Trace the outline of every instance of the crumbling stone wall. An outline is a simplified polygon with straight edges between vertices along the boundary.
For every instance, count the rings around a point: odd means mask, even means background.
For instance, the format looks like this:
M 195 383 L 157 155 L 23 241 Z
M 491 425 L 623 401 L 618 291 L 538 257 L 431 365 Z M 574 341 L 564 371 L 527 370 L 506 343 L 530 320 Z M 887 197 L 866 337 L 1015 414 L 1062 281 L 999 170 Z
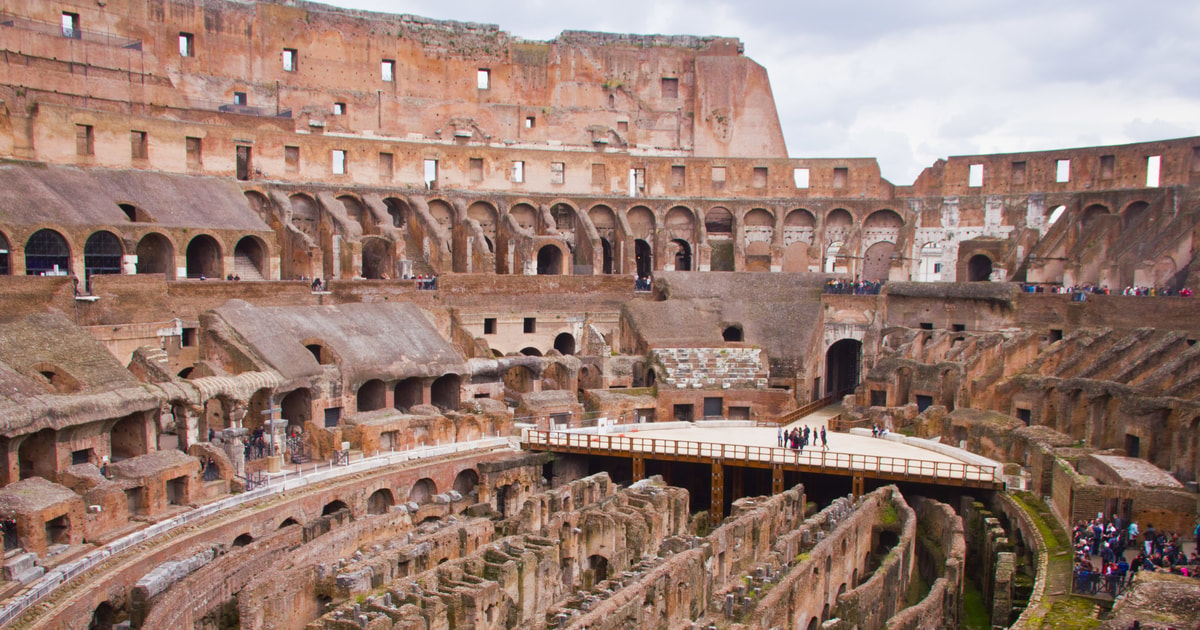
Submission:
M 920 601 L 899 612 L 887 621 L 886 630 L 936 630 L 958 627 L 962 606 L 963 576 L 966 565 L 966 544 L 962 521 L 950 506 L 932 499 L 918 497 L 912 502 L 917 519 L 917 568 L 923 580 L 931 584 L 929 593 Z

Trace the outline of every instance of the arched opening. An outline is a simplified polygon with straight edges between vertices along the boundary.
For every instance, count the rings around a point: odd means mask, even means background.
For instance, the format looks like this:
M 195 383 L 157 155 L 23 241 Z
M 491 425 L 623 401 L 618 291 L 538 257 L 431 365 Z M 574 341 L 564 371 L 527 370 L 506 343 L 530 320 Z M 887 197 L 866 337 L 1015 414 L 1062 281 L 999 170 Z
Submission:
M 417 378 L 408 378 L 397 383 L 394 389 L 394 408 L 399 409 L 410 409 L 418 405 L 422 404 L 422 395 L 423 391 L 422 387 L 421 380 Z
M 259 238 L 252 236 L 247 236 L 240 239 L 235 246 L 234 257 L 234 273 L 239 279 L 248 281 L 253 280 L 266 280 L 266 247 Z
M 431 388 L 431 400 L 432 404 L 444 410 L 456 410 L 460 403 L 460 390 L 461 378 L 456 374 L 447 374 L 433 381 Z
M 319 342 L 307 343 L 306 348 L 317 362 L 322 365 L 329 365 L 337 363 L 337 357 L 328 347 Z
M 356 409 L 360 412 L 365 412 L 372 411 L 384 408 L 386 397 L 386 388 L 383 382 L 377 379 L 372 379 L 362 384 L 359 388 L 356 395 Z
M 520 365 L 515 365 L 506 370 L 502 378 L 506 392 L 513 394 L 521 394 L 533 391 L 534 378 L 534 374 L 528 367 Z
M 482 438 L 483 434 L 477 422 L 469 419 L 464 419 L 459 421 L 456 431 L 455 442 L 465 442 L 474 441 Z
M 4 234 L 0 233 L 0 275 L 11 275 L 11 249 L 10 244 L 7 238 Z
M 393 493 L 388 488 L 380 488 L 370 495 L 368 499 L 367 512 L 372 515 L 379 515 L 387 513 L 395 503 Z
M 147 233 L 139 242 L 136 249 L 137 260 L 136 267 L 136 274 L 164 274 L 167 280 L 174 280 L 176 271 L 173 245 L 165 236 L 159 233 Z
M 414 483 L 408 494 L 407 501 L 422 504 L 430 502 L 437 493 L 436 485 L 432 479 L 428 478 L 423 478 Z
M 177 373 L 177 377 L 181 379 L 189 379 L 194 368 L 190 366 L 185 368 L 184 368 Z
M 48 229 L 43 229 L 34 233 L 27 241 L 25 247 L 25 259 L 26 275 L 67 275 L 70 271 L 70 249 L 64 237 L 56 231 Z
M 107 231 L 101 231 L 91 234 L 85 243 L 84 252 L 85 282 L 90 291 L 91 278 L 95 275 L 111 275 L 120 274 L 122 270 L 122 259 L 124 252 L 119 237 Z
M 561 250 L 556 245 L 545 245 L 538 250 L 537 257 L 537 275 L 562 275 L 563 258 Z
M 609 562 L 607 558 L 601 555 L 596 554 L 588 557 L 588 571 L 591 577 L 590 584 L 585 587 L 590 588 L 608 579 L 609 575 Z
M 571 205 L 564 203 L 556 203 L 549 209 L 554 222 L 555 231 L 566 232 L 574 231 L 575 215 L 575 210 Z
M 973 282 L 981 282 L 990 280 L 993 268 L 992 261 L 988 256 L 981 254 L 976 254 L 969 259 L 968 264 L 968 281 Z
M 452 230 L 455 222 L 453 207 L 448 203 L 439 199 L 433 199 L 428 201 L 429 212 L 436 223 L 448 231 Z
M 542 385 L 542 391 L 565 390 L 570 388 L 570 374 L 566 367 L 559 363 L 553 363 L 546 366 L 543 372 L 541 381 Z
M 243 533 L 235 538 L 232 542 L 232 547 L 243 547 L 249 544 L 254 540 L 252 536 L 248 533 Z
M 326 504 L 323 508 L 321 514 L 323 516 L 327 516 L 335 514 L 343 510 L 348 510 L 350 509 L 347 504 L 340 500 L 335 500 Z
M 1126 230 L 1136 229 L 1144 225 L 1149 218 L 1150 208 L 1149 204 L 1143 201 L 1137 201 L 1127 206 L 1123 214 L 1123 223 Z
M 478 201 L 469 206 L 467 212 L 468 218 L 477 222 L 483 235 L 489 244 L 494 241 L 496 236 L 497 218 L 497 212 L 488 202 Z
M 607 238 L 601 238 L 600 240 L 602 251 L 603 262 L 602 263 L 602 270 L 603 274 L 610 274 L 614 273 L 613 260 L 613 247 Z
M 286 527 L 295 526 L 300 524 L 295 518 L 289 517 L 281 522 L 277 529 L 282 529 Z
M 917 276 L 916 280 L 922 282 L 934 282 L 941 280 L 941 258 L 943 254 L 942 248 L 939 243 L 929 242 L 922 245 L 919 254 Z
M 113 605 L 107 601 L 98 605 L 94 612 L 91 620 L 88 626 L 88 630 L 112 630 L 116 621 L 116 611 Z
M 571 355 L 575 354 L 576 344 L 574 336 L 569 333 L 565 332 L 556 336 L 554 343 L 555 350 L 564 355 Z
M 305 387 L 288 393 L 280 403 L 282 417 L 287 420 L 289 435 L 296 429 L 303 429 L 306 423 L 311 421 L 312 408 L 311 391 Z
M 732 325 L 725 328 L 722 334 L 723 340 L 727 342 L 740 342 L 744 340 L 743 331 L 742 327 L 739 325 Z
M 958 390 L 959 376 L 958 372 L 954 370 L 944 370 L 941 376 L 940 383 L 942 391 L 940 403 L 950 412 L 955 411 Z
M 537 214 L 533 207 L 528 204 L 517 204 L 510 209 L 508 213 L 520 229 L 529 231 L 535 235 L 537 232 Z
M 407 203 L 394 197 L 387 197 L 383 201 L 391 218 L 393 227 L 400 229 L 407 227 L 411 214 L 411 210 Z
M 188 278 L 219 278 L 223 277 L 222 255 L 219 243 L 211 236 L 202 234 L 195 237 L 189 242 L 186 251 L 186 269 Z
M 864 253 L 862 276 L 863 280 L 870 282 L 883 282 L 888 280 L 891 260 L 895 249 L 895 244 L 888 241 L 875 242 Z
M 675 246 L 674 257 L 675 271 L 690 271 L 692 268 L 692 257 L 690 245 L 684 239 L 674 239 L 670 242 Z
M 473 469 L 465 469 L 456 475 L 452 488 L 464 497 L 468 496 L 475 492 L 479 481 L 478 473 Z
M 527 356 L 542 356 L 542 352 L 538 348 L 534 347 L 525 347 L 520 350 L 519 354 Z
M 373 219 L 370 213 L 364 209 L 362 202 L 354 196 L 348 195 L 343 195 L 336 198 L 342 203 L 348 217 L 353 221 L 359 223 L 362 229 L 362 234 L 367 235 L 377 233 Z
M 817 617 L 813 617 L 810 621 L 807 627 L 807 630 L 818 630 L 819 626 L 818 625 L 819 622 Z
M 832 344 L 826 353 L 826 394 L 840 396 L 853 390 L 859 382 L 862 343 L 854 339 L 843 339 Z
M 1066 205 L 1059 205 L 1052 211 L 1047 220 L 1047 227 L 1054 225 L 1061 217 L 1065 213 L 1066 209 Z
M 1085 228 L 1089 226 L 1096 218 L 1110 214 L 1109 209 L 1102 205 L 1094 204 L 1085 208 L 1081 216 L 1081 225 Z
M 705 228 L 706 232 L 710 237 L 714 235 L 732 235 L 733 231 L 733 215 L 728 209 L 721 207 L 714 207 L 705 213 Z
M 642 239 L 635 240 L 635 259 L 636 269 L 638 277 L 649 277 L 653 268 L 653 257 L 651 248 L 648 242 Z
M 826 251 L 823 270 L 827 273 L 834 273 L 837 269 L 837 259 L 841 254 L 842 242 L 838 241 L 829 245 Z
M 139 412 L 122 418 L 114 424 L 110 434 L 110 443 L 111 455 L 114 462 L 139 456 L 148 453 L 145 431 L 146 421 Z

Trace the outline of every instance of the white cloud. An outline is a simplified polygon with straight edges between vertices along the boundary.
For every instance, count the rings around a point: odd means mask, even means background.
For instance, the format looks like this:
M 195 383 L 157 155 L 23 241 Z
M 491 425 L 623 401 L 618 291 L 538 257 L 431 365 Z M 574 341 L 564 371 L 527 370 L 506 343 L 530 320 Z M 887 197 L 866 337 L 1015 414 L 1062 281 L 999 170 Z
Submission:
M 768 69 L 789 150 L 794 157 L 877 157 L 885 178 L 906 185 L 939 157 L 963 154 L 1024 151 L 1140 141 L 1200 134 L 1200 37 L 1200 4 L 1183 0 L 1136 4 L 1121 0 L 1025 0 L 965 2 L 958 0 L 858 0 L 853 3 L 751 0 L 558 2 L 547 0 L 513 0 L 504 3 L 467 0 L 449 4 L 429 1 L 337 0 L 339 6 L 494 24 L 516 36 L 546 40 L 565 30 L 735 36 L 744 41 L 746 54 Z

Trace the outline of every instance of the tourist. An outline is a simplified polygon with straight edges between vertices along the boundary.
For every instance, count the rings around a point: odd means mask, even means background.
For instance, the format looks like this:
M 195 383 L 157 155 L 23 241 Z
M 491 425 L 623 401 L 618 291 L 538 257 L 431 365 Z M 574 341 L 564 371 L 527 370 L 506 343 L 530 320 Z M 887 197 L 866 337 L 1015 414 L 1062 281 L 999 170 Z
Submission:
M 822 449 L 828 450 L 828 446 L 826 429 L 823 425 L 820 430 L 820 438 L 822 445 Z M 1200 527 L 1197 528 L 1200 529 Z

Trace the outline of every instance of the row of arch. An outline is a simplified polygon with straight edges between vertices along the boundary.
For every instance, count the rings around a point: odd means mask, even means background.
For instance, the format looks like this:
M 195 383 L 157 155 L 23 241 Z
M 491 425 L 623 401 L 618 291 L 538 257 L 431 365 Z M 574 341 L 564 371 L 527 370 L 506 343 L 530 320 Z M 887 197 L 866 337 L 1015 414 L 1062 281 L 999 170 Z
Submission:
M 170 237 L 160 232 L 151 232 L 144 235 L 133 249 L 136 260 L 131 269 L 125 266 L 126 247 L 121 238 L 111 231 L 99 230 L 88 235 L 83 247 L 83 279 L 88 280 L 95 275 L 118 274 L 129 272 L 137 274 L 164 274 L 167 279 L 176 279 L 175 243 Z M 44 228 L 36 231 L 27 239 L 21 251 L 25 275 L 69 275 L 75 271 L 71 244 L 63 234 L 51 228 Z M 198 234 L 188 241 L 185 252 L 186 275 L 191 278 L 219 278 L 226 274 L 223 247 L 218 239 L 208 234 Z M 239 239 L 234 248 L 234 260 L 245 260 L 260 275 L 267 276 L 269 245 L 262 239 L 252 234 Z M 14 269 L 13 261 L 14 251 L 7 236 L 0 232 L 0 275 L 10 275 Z

